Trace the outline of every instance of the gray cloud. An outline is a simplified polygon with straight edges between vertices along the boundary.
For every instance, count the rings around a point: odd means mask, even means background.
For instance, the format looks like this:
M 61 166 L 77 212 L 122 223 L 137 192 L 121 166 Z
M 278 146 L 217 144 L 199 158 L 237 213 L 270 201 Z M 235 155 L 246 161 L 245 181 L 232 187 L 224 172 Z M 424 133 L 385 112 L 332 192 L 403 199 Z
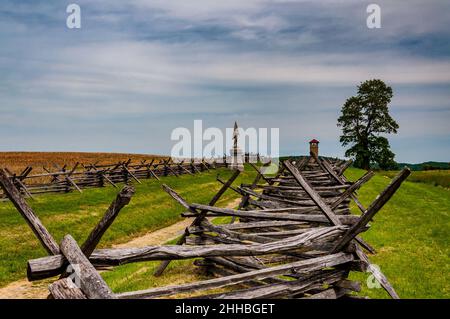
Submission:
M 355 92 L 355 85 L 368 78 L 381 78 L 394 87 L 395 96 L 391 107 L 402 128 L 395 142 L 424 135 L 431 140 L 448 136 L 450 72 L 449 43 L 449 4 L 444 1 L 431 1 L 425 7 L 418 1 L 399 2 L 380 1 L 383 15 L 383 29 L 371 31 L 365 27 L 365 2 L 361 1 L 268 1 L 259 0 L 239 1 L 151 1 L 135 0 L 127 2 L 109 1 L 78 1 L 82 8 L 83 26 L 81 30 L 65 29 L 65 7 L 58 2 L 29 1 L 18 4 L 5 0 L 0 7 L 0 81 L 2 135 L 8 134 L 0 149 L 60 149 L 68 146 L 90 150 L 167 152 L 171 129 L 177 126 L 189 126 L 195 118 L 203 118 L 211 125 L 225 127 L 238 117 L 244 126 L 281 127 L 282 152 L 300 151 L 299 141 L 315 136 L 321 139 L 329 154 L 342 154 L 338 141 L 339 132 L 335 125 L 336 118 L 345 99 Z M 125 143 L 124 136 L 131 139 L 146 130 L 156 133 L 147 138 L 148 149 L 138 143 Z M 128 126 L 122 136 L 110 127 Z M 83 137 L 83 144 L 75 144 L 81 139 L 70 136 L 75 130 Z M 436 145 L 437 154 L 443 159 L 440 143 Z

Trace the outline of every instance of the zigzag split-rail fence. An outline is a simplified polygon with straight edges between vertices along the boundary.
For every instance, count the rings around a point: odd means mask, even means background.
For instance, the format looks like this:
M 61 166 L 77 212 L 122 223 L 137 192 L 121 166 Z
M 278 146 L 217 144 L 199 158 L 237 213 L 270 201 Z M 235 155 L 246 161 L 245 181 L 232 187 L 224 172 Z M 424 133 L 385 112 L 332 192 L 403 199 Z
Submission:
M 360 292 L 361 284 L 348 278 L 350 271 L 372 272 L 373 276 L 393 298 L 400 298 L 383 273 L 369 261 L 367 253 L 375 253 L 374 248 L 360 237 L 361 233 L 369 230 L 369 223 L 394 194 L 411 172 L 405 167 L 367 208 L 357 198 L 356 191 L 374 175 L 371 170 L 354 182 L 349 181 L 342 175 L 351 162 L 329 160 L 312 155 L 299 160 L 285 160 L 275 177 L 264 175 L 263 167 L 252 166 L 258 172 L 255 180 L 250 184 L 233 185 L 240 172 L 236 170 L 228 181 L 219 180 L 223 186 L 207 205 L 189 203 L 167 185 L 163 185 L 164 190 L 185 209 L 183 216 L 195 218 L 175 245 L 150 246 L 139 248 L 96 249 L 97 245 L 122 208 L 129 203 L 134 191 L 133 186 L 125 186 L 81 246 L 68 234 L 59 245 L 26 202 L 14 183 L 4 173 L 0 174 L 0 184 L 48 252 L 50 256 L 27 261 L 27 277 L 31 281 L 60 275 L 49 287 L 50 297 L 55 298 L 171 298 L 179 296 L 197 298 L 357 298 L 353 292 Z M 193 264 L 212 276 L 210 279 L 189 283 L 114 294 L 97 270 L 128 263 L 161 260 L 155 276 L 161 275 L 171 260 L 194 259 Z M 227 209 L 213 206 L 228 188 L 243 196 L 237 209 Z M 231 223 L 215 225 L 209 219 L 215 216 L 231 216 Z M 361 211 L 360 215 L 350 214 L 349 202 L 353 200 Z
M 137 163 L 130 159 L 126 161 L 121 161 L 111 164 L 88 164 L 76 163 L 71 169 L 67 165 L 61 166 L 54 164 L 52 165 L 57 169 L 53 171 L 46 167 L 42 167 L 45 173 L 41 173 L 32 175 L 33 167 L 29 166 L 19 173 L 15 173 L 5 167 L 6 173 L 12 182 L 24 196 L 31 198 L 37 194 L 77 191 L 81 193 L 83 188 L 94 187 L 103 187 L 109 185 L 118 188 L 117 183 L 124 183 L 135 182 L 140 183 L 142 179 L 156 178 L 158 181 L 160 176 L 178 176 L 184 174 L 193 174 L 221 167 L 228 167 L 227 158 L 225 157 L 220 161 L 213 159 L 194 159 L 175 162 L 170 158 L 150 161 L 144 160 Z M 7 194 L 0 192 L 0 199 L 5 199 Z

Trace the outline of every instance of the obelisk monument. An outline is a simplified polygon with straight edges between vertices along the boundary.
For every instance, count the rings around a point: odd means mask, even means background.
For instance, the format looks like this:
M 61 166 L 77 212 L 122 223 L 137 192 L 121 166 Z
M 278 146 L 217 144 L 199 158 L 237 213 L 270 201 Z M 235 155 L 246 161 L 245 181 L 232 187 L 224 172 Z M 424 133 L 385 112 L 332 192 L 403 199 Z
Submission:
M 230 151 L 231 158 L 231 162 L 230 169 L 235 170 L 243 171 L 244 170 L 243 159 L 243 154 L 242 150 L 238 147 L 238 142 L 239 132 L 237 123 L 236 121 L 234 125 L 233 138 L 233 146 Z

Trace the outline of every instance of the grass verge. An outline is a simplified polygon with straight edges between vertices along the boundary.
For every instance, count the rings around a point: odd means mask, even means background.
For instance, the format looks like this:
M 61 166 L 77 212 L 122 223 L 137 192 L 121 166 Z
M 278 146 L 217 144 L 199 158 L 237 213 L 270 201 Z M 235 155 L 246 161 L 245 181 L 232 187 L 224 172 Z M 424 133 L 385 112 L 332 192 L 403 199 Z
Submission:
M 405 181 L 395 195 L 375 217 L 371 228 L 361 236 L 374 246 L 378 253 L 369 257 L 372 262 L 380 267 L 398 293 L 401 298 L 450 298 L 450 261 L 449 256 L 450 214 L 450 191 L 441 187 L 437 187 L 426 183 L 416 182 L 414 174 Z M 391 172 L 378 172 L 359 192 L 359 197 L 364 205 L 368 206 L 389 182 L 392 177 Z M 388 298 L 387 293 L 381 288 L 367 288 L 373 280 L 369 275 L 360 273 L 352 273 L 351 278 L 356 279 L 362 282 L 363 290 L 361 294 L 374 298 Z M 348 178 L 355 180 L 365 172 L 355 169 L 350 169 L 345 173 Z M 353 211 L 357 213 L 357 208 L 353 205 Z
M 112 187 L 85 189 L 82 194 L 77 193 L 59 194 L 50 194 L 37 197 L 29 203 L 43 223 L 58 242 L 67 234 L 71 234 L 81 244 L 100 219 L 119 190 Z M 166 227 L 182 219 L 180 213 L 184 210 L 161 189 L 161 184 L 155 180 L 142 180 L 142 184 L 136 184 L 136 193 L 128 206 L 123 209 L 113 224 L 104 235 L 99 247 L 108 247 L 114 244 L 123 243 L 149 232 Z M 42 257 L 47 254 L 18 212 L 10 202 L 0 202 L 0 287 L 18 279 L 26 277 L 26 260 Z M 231 171 L 226 169 L 219 169 L 192 176 L 188 175 L 165 177 L 160 180 L 177 191 L 190 202 L 207 203 L 221 186 L 215 179 L 218 173 L 223 180 L 231 177 Z M 253 169 L 249 168 L 240 175 L 236 183 L 249 182 L 255 177 Z M 217 205 L 224 205 L 229 201 L 239 196 L 229 189 L 223 196 Z
M 378 253 L 369 257 L 387 276 L 401 298 L 450 298 L 449 240 L 450 220 L 450 190 L 435 186 L 435 182 L 425 182 L 414 178 L 415 171 L 390 201 L 376 216 L 371 228 L 361 236 L 374 246 Z M 118 190 L 111 188 L 85 190 L 83 194 L 50 195 L 39 197 L 31 203 L 36 212 L 58 241 L 69 232 L 81 243 L 100 218 Z M 137 186 L 137 192 L 129 206 L 125 208 L 105 235 L 100 246 L 106 247 L 116 243 L 126 242 L 132 238 L 167 226 L 182 219 L 179 214 L 183 209 L 167 197 L 156 180 L 148 180 Z M 0 203 L 0 286 L 25 276 L 25 264 L 28 259 L 44 256 L 45 253 L 21 217 L 10 203 Z M 121 292 L 194 281 L 205 278 L 192 264 L 192 260 L 172 262 L 162 277 L 155 278 L 152 273 L 159 262 L 146 262 L 115 267 L 113 271 L 101 273 L 115 292 Z M 232 173 L 227 170 L 219 170 L 195 176 L 169 177 L 163 180 L 189 200 L 194 202 L 207 203 L 220 186 L 215 180 L 216 173 L 220 173 L 225 180 Z M 366 207 L 372 202 L 393 177 L 392 172 L 378 172 L 359 192 L 359 197 Z M 374 298 L 385 298 L 389 297 L 382 288 L 368 288 L 367 282 L 371 280 L 369 274 L 351 273 L 351 278 L 362 282 L 363 290 L 360 294 Z M 236 182 L 250 182 L 254 176 L 253 170 L 247 169 Z M 351 168 L 345 173 L 349 179 L 355 180 L 363 174 L 362 170 Z M 232 191 L 228 191 L 219 205 L 223 205 L 237 196 Z M 217 223 L 227 221 L 223 218 L 213 221 Z M 357 209 L 353 205 L 352 210 L 357 213 Z

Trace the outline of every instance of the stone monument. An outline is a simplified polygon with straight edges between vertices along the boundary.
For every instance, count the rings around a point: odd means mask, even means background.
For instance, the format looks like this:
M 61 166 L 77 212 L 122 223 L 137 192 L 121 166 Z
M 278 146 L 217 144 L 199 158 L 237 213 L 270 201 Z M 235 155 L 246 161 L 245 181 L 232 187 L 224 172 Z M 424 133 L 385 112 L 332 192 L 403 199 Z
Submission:
M 235 170 L 243 171 L 244 170 L 243 159 L 243 154 L 242 150 L 238 147 L 238 142 L 239 132 L 237 123 L 236 121 L 234 125 L 233 140 L 233 146 L 230 151 L 231 158 L 230 163 L 231 161 L 230 169 Z

